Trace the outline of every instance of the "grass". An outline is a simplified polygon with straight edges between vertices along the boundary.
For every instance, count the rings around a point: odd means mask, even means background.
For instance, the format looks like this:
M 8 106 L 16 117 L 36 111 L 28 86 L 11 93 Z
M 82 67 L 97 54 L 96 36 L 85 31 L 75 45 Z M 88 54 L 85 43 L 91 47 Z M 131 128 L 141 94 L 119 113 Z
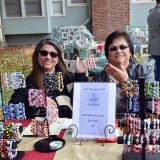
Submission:
M 0 49 L 0 73 L 11 72 L 23 72 L 22 66 L 22 62 L 21 53 L 22 48 L 26 48 L 26 46 L 22 47 L 8 47 L 4 49 Z M 2 90 L 3 104 L 7 104 L 10 98 L 12 93 L 13 93 L 13 90 Z M 31 64 L 31 58 L 29 59 L 27 59 L 26 63 L 29 64 Z M 25 76 L 28 72 L 26 69 L 25 74 Z
M 11 72 L 23 72 L 26 76 L 29 72 L 29 70 L 25 70 L 25 74 L 23 71 L 22 68 L 22 63 L 21 52 L 22 48 L 31 48 L 31 46 L 24 46 L 22 47 L 9 47 L 4 49 L 0 49 L 0 73 Z M 13 90 L 3 90 L 3 95 L 2 93 L 3 100 L 3 104 L 7 104 L 10 98 L 12 93 L 13 93 Z M 144 57 L 141 57 L 140 54 L 136 54 L 137 56 L 137 60 L 138 62 L 142 62 L 148 58 Z M 31 58 L 27 58 L 26 60 L 25 58 L 25 62 L 27 65 L 31 64 Z M 1 115 L 1 110 L 0 113 Z

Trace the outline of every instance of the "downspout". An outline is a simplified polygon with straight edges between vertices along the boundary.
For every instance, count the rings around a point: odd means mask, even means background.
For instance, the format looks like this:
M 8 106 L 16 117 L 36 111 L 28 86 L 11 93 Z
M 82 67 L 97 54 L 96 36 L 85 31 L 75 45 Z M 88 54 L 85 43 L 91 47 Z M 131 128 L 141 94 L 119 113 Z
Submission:
M 88 17 L 81 25 L 85 25 L 84 26 L 88 24 L 91 20 L 91 0 L 87 0 L 88 8 L 88 12 L 89 16 Z
M 2 47 L 6 47 L 5 34 L 4 36 L 3 27 L 3 22 L 2 15 L 3 17 L 2 12 L 2 6 L 0 9 L 0 14 L 1 20 L 0 18 L 1 24 L 0 28 L 1 26 L 2 35 L 2 41 L 0 42 Z

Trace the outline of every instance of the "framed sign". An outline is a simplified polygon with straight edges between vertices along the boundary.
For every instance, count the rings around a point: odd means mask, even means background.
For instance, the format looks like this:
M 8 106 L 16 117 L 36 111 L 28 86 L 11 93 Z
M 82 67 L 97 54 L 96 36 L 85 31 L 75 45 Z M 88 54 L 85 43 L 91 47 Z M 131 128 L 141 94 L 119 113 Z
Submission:
M 73 111 L 73 124 L 77 126 L 78 130 L 78 132 L 77 137 L 96 138 L 105 138 L 105 132 L 107 138 L 114 138 L 115 134 L 114 133 L 110 134 L 109 131 L 114 131 L 115 125 L 115 116 L 116 96 L 116 84 L 114 83 L 101 83 L 93 82 L 87 83 L 89 82 L 85 83 L 74 83 L 74 90 Z

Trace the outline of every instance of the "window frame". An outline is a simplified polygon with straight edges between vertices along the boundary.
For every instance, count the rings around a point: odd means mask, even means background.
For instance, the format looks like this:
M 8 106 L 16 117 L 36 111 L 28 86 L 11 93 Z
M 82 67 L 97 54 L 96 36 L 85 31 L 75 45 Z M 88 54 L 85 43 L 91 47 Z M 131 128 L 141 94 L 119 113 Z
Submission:
M 53 0 L 49 1 L 51 2 L 51 16 L 53 17 L 62 16 L 66 16 L 65 2 L 65 0 Z M 54 2 L 62 2 L 62 13 L 54 13 L 53 11 L 53 7 L 52 7 Z
M 72 0 L 67 0 L 67 6 L 70 7 L 84 6 L 87 6 L 88 5 L 87 1 L 86 3 L 73 3 Z
M 38 16 L 32 15 L 27 16 L 29 15 L 26 15 L 25 6 L 25 0 L 20 0 L 21 6 L 21 8 L 22 16 L 18 17 L 7 17 L 6 9 L 5 0 L 2 0 L 2 6 L 3 10 L 2 8 L 3 16 L 4 19 L 8 19 L 23 18 L 33 18 L 31 17 L 35 18 L 40 17 L 44 17 L 45 15 L 44 4 L 44 0 L 40 0 L 41 4 L 41 11 L 42 15 Z
M 153 0 L 132 0 L 132 4 L 136 4 L 149 3 L 155 3 L 157 1 Z

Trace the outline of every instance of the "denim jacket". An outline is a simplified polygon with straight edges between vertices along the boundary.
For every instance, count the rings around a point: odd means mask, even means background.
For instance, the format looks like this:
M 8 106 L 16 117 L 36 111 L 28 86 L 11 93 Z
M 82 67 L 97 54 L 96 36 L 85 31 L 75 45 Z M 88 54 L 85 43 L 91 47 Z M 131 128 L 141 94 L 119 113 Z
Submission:
M 138 80 L 139 77 L 143 77 L 146 79 L 144 80 L 149 80 L 153 81 L 155 80 L 154 69 L 151 65 L 136 63 L 135 61 L 131 61 L 133 62 L 130 62 L 127 72 L 130 80 Z M 118 118 L 118 115 L 122 113 L 126 113 L 127 111 L 127 107 L 128 103 L 127 98 L 126 96 L 120 95 L 120 92 L 119 85 L 117 85 L 117 89 L 116 102 L 116 114 Z M 113 81 L 107 73 L 106 73 L 104 69 L 102 72 L 94 76 L 92 81 L 97 82 L 113 82 Z

